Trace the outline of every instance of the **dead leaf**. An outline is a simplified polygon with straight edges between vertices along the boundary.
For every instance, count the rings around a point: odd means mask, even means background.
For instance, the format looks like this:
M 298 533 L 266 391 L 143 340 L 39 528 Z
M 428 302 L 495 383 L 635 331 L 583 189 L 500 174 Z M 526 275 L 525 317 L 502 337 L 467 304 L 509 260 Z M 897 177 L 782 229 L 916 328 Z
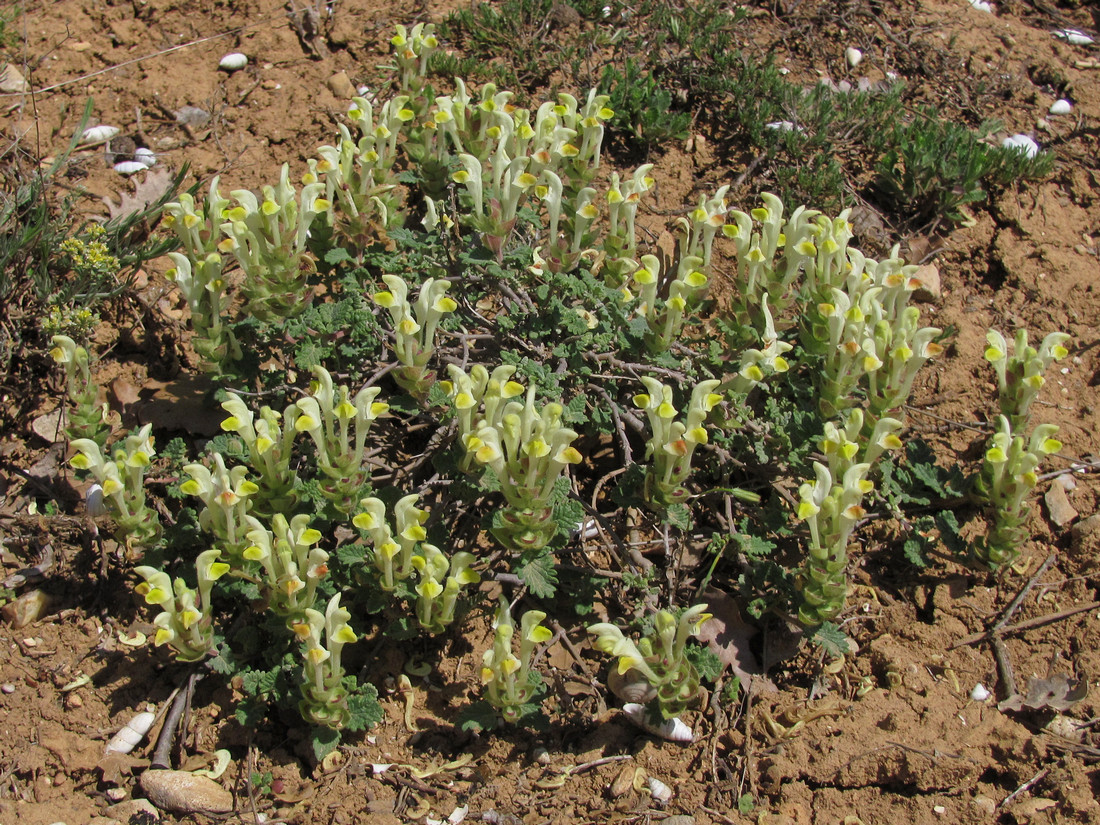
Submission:
M 1067 710 L 1087 696 L 1087 683 L 1065 674 L 1055 674 L 1045 679 L 1030 679 L 1026 696 L 1016 694 L 999 703 L 998 708 L 1003 711 L 1028 709 L 1037 710 L 1048 708 L 1063 712 Z
M 124 376 L 120 376 L 111 381 L 111 392 L 118 404 L 123 410 L 130 405 L 135 403 L 139 400 L 140 396 L 139 390 L 128 380 Z
M 102 199 L 108 209 L 110 220 L 115 220 L 143 212 L 154 204 L 170 190 L 173 178 L 172 172 L 167 167 L 160 167 L 147 171 L 142 177 L 135 176 L 131 178 L 134 184 L 134 195 L 120 191 L 120 203 L 116 204 L 108 197 Z
M 737 601 L 727 594 L 715 588 L 708 588 L 701 596 L 708 606 L 707 610 L 713 617 L 704 623 L 697 638 L 706 643 L 712 652 L 741 679 L 743 689 L 748 690 L 753 676 L 761 673 L 760 667 L 749 646 L 750 640 L 757 632 L 756 628 L 742 620 Z
M 31 430 L 46 442 L 52 444 L 63 439 L 63 433 L 61 421 L 63 411 L 60 407 L 52 411 L 38 416 L 31 421 Z

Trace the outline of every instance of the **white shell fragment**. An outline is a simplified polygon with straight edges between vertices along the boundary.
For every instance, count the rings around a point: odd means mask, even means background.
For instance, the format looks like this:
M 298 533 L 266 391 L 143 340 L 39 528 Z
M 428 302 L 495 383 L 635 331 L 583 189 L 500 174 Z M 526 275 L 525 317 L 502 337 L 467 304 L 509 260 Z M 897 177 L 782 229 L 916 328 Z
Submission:
M 664 804 L 671 800 L 673 793 L 671 788 L 660 780 L 654 777 L 649 777 L 647 781 L 651 797 L 660 804 Z
M 144 164 L 147 168 L 156 164 L 156 155 L 149 149 L 144 147 L 140 147 L 135 149 L 133 159 L 136 162 Z
M 119 174 L 125 176 L 129 176 L 148 169 L 147 164 L 134 160 L 132 161 L 124 161 L 114 164 L 113 170 Z
M 1024 155 L 1029 159 L 1033 158 L 1039 153 L 1039 146 L 1030 136 L 1022 134 L 1017 134 L 1006 138 L 1002 142 L 1003 148 L 1016 150 Z
M 853 69 L 859 65 L 863 58 L 863 54 L 860 49 L 853 47 L 848 47 L 845 52 L 845 57 L 848 65 Z
M 985 702 L 990 698 L 991 694 L 989 690 L 985 686 L 979 683 L 971 690 L 970 696 L 973 701 L 980 702 Z
M 1067 42 L 1073 45 L 1089 45 L 1094 42 L 1094 38 L 1079 30 L 1070 28 L 1066 28 L 1054 32 L 1054 36 Z
M 646 707 L 638 703 L 628 703 L 623 705 L 623 713 L 636 725 L 645 731 L 668 741 L 682 743 L 692 743 L 694 739 L 691 729 L 679 718 L 668 719 L 656 724 L 650 720 Z
M 86 128 L 81 135 L 80 143 L 83 145 L 92 145 L 107 142 L 119 134 L 120 130 L 118 127 L 106 125 L 97 125 L 97 126 Z
M 993 10 L 992 4 L 983 0 L 968 0 L 969 4 L 976 10 L 992 14 Z
M 142 740 L 151 728 L 156 718 L 155 714 L 151 712 L 139 712 L 127 724 L 114 735 L 107 745 L 105 750 L 106 754 L 115 753 L 125 754 L 131 752 Z
M 1053 115 L 1061 115 L 1070 113 L 1073 107 L 1071 101 L 1064 99 L 1058 99 L 1049 107 L 1049 113 Z
M 764 127 L 768 129 L 776 131 L 802 131 L 793 122 L 786 120 L 767 123 Z
M 221 58 L 219 65 L 219 69 L 230 72 L 236 71 L 244 68 L 248 63 L 248 57 L 242 53 L 230 53 Z

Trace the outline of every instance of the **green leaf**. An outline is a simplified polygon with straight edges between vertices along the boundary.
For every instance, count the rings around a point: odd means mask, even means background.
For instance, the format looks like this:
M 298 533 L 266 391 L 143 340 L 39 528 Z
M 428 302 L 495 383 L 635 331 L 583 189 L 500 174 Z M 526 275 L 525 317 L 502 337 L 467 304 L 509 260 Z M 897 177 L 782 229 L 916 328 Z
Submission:
M 840 629 L 837 625 L 831 622 L 826 622 L 817 628 L 811 637 L 811 641 L 822 648 L 829 656 L 835 658 L 847 653 L 850 649 L 849 639 Z
M 334 266 L 354 259 L 349 253 L 347 250 L 341 247 L 337 247 L 328 250 L 324 255 L 324 259 L 327 264 Z
M 310 733 L 310 745 L 315 761 L 319 763 L 330 753 L 338 747 L 340 740 L 340 732 L 327 727 L 312 727 Z
M 533 558 L 523 561 L 516 571 L 518 576 L 528 587 L 534 596 L 540 598 L 551 598 L 555 593 L 558 582 L 554 559 L 548 550 L 545 549 Z
M 685 532 L 691 531 L 694 527 L 694 519 L 691 510 L 686 504 L 681 503 L 677 503 L 670 506 L 667 510 L 665 516 L 665 520 L 671 525 Z
M 268 707 L 266 703 L 256 698 L 247 698 L 238 703 L 234 710 L 234 716 L 238 723 L 244 727 L 257 728 L 267 716 Z
M 500 717 L 496 710 L 486 700 L 478 700 L 462 710 L 457 719 L 461 731 L 479 733 L 483 731 L 495 729 Z
M 347 705 L 350 712 L 350 718 L 346 726 L 349 731 L 356 732 L 364 730 L 381 722 L 384 718 L 384 712 L 378 701 L 377 689 L 370 683 L 358 684 L 355 676 L 345 676 L 342 683 L 348 690 Z

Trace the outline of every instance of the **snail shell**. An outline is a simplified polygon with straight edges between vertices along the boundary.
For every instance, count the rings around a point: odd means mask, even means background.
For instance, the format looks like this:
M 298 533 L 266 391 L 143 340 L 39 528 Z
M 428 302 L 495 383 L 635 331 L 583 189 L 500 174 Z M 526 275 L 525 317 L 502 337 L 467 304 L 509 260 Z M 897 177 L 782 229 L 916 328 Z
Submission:
M 619 698 L 628 703 L 646 704 L 656 698 L 656 690 L 638 670 L 631 668 L 624 674 L 620 674 L 617 669 L 612 668 L 607 679 L 608 688 Z
M 142 740 L 151 728 L 156 718 L 155 714 L 151 712 L 139 712 L 128 723 L 115 734 L 106 746 L 105 752 L 126 754 L 131 752 Z
M 248 57 L 242 53 L 230 53 L 221 58 L 219 65 L 219 69 L 231 72 L 244 68 L 248 63 Z
M 148 169 L 146 164 L 136 160 L 124 161 L 115 164 L 113 168 L 116 173 L 126 176 L 129 176 Z
M 660 804 L 665 804 L 671 800 L 673 793 L 671 788 L 660 780 L 654 777 L 648 777 L 648 785 L 651 797 Z
M 98 125 L 84 130 L 81 136 L 80 144 L 96 144 L 106 142 L 117 136 L 121 131 L 118 127 L 106 125 Z
M 623 706 L 623 713 L 636 725 L 649 733 L 669 741 L 680 743 L 690 743 L 694 741 L 692 730 L 680 718 L 674 718 L 657 722 L 651 720 L 645 706 L 637 703 L 628 703 Z
M 156 156 L 150 149 L 143 147 L 138 147 L 134 152 L 133 160 L 137 162 L 141 163 L 148 167 L 155 165 L 156 161 Z

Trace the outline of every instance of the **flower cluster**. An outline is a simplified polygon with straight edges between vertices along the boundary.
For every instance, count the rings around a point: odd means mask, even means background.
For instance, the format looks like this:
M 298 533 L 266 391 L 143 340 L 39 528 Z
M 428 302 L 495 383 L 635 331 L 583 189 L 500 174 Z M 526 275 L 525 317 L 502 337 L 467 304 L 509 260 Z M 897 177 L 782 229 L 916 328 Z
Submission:
M 492 377 L 482 368 L 468 375 L 456 368 L 449 371 L 452 379 L 447 385 L 461 422 L 462 438 L 468 458 L 494 472 L 507 505 L 493 529 L 494 536 L 506 547 L 515 551 L 539 550 L 547 544 L 557 531 L 551 500 L 557 480 L 568 465 L 580 463 L 582 456 L 571 444 L 579 435 L 562 422 L 563 407 L 557 401 L 535 406 L 535 386 L 528 387 L 524 401 L 510 400 L 523 392 L 522 386 L 506 379 L 513 373 L 507 368 L 495 370 Z
M 147 424 L 140 430 L 114 445 L 110 458 L 105 458 L 98 444 L 90 439 L 74 439 L 70 447 L 79 452 L 69 461 L 74 468 L 89 472 L 102 489 L 103 499 L 115 521 L 117 540 L 132 552 L 139 554 L 156 543 L 162 532 L 157 512 L 147 505 L 144 484 L 145 473 L 156 453 L 151 431 L 153 425 Z
M 199 554 L 196 561 L 197 589 L 190 588 L 182 578 L 171 579 L 166 573 L 149 566 L 137 566 L 134 571 L 145 581 L 136 588 L 147 604 L 159 607 L 161 611 L 153 620 L 157 629 L 153 642 L 158 646 L 167 644 L 174 650 L 179 660 L 191 662 L 203 659 L 212 652 L 214 642 L 211 592 L 213 583 L 231 570 L 229 565 L 219 561 L 220 551 L 211 549 Z
M 708 433 L 705 422 L 709 414 L 722 399 L 721 395 L 715 392 L 721 382 L 715 379 L 699 382 L 693 390 L 682 420 L 676 420 L 679 413 L 674 404 L 672 388 L 651 377 L 641 377 L 647 392 L 634 395 L 634 405 L 645 411 L 649 425 L 650 434 L 646 444 L 646 459 L 653 462 L 647 471 L 644 493 L 645 500 L 653 506 L 662 509 L 686 501 L 688 494 L 682 485 L 690 475 L 692 458 L 697 447 L 708 442 Z
M 400 276 L 387 274 L 381 277 L 389 289 L 373 295 L 374 302 L 388 310 L 393 323 L 395 339 L 394 349 L 401 366 L 394 371 L 394 377 L 399 386 L 416 399 L 423 401 L 435 379 L 435 373 L 427 368 L 434 352 L 435 335 L 443 316 L 457 310 L 457 303 L 445 294 L 451 285 L 449 280 L 428 278 L 422 284 L 415 305 L 408 300 L 408 286 Z
M 536 610 L 525 611 L 520 623 L 520 648 L 518 657 L 513 651 L 513 643 L 516 627 L 506 600 L 502 598 L 494 619 L 494 639 L 492 647 L 484 653 L 480 677 L 486 686 L 486 696 L 488 703 L 498 710 L 505 722 L 515 723 L 525 715 L 541 684 L 540 675 L 531 667 L 533 655 L 538 645 L 548 642 L 552 637 L 552 632 L 540 623 L 547 617 L 544 612 Z
M 311 608 L 305 610 L 303 619 L 293 624 L 292 629 L 303 645 L 304 664 L 301 691 L 303 698 L 298 706 L 303 719 L 312 724 L 338 730 L 347 726 L 351 717 L 341 658 L 343 646 L 357 642 L 358 638 L 348 624 L 350 612 L 341 606 L 339 592 L 329 600 L 324 614 Z
M 654 696 L 663 719 L 676 718 L 697 700 L 700 687 L 699 673 L 686 654 L 686 644 L 689 638 L 698 635 L 701 627 L 711 616 L 706 613 L 707 604 L 698 604 L 685 610 L 678 618 L 667 610 L 658 610 L 654 618 L 652 630 L 636 643 L 626 637 L 618 627 L 609 623 L 599 623 L 588 626 L 588 632 L 596 637 L 594 644 L 598 650 L 618 658 L 616 668 L 619 675 L 638 674 L 655 690 Z
M 107 422 L 108 404 L 97 404 L 99 386 L 91 376 L 89 352 L 66 335 L 55 335 L 52 339 L 53 348 L 49 352 L 55 362 L 61 365 L 65 372 L 67 393 L 72 406 L 68 413 L 68 426 L 65 433 L 71 440 L 88 439 L 94 441 L 100 449 L 105 447 L 110 428 Z
M 365 532 L 374 552 L 374 565 L 379 575 L 381 589 L 392 592 L 415 572 L 420 580 L 412 589 L 417 595 L 416 616 L 421 627 L 431 633 L 439 633 L 454 621 L 458 598 L 463 587 L 478 582 L 481 577 L 471 568 L 476 559 L 470 552 L 457 552 L 449 560 L 441 549 L 427 541 L 427 533 L 423 525 L 428 517 L 427 511 L 417 507 L 418 495 L 412 494 L 401 498 L 393 508 L 395 530 L 391 529 L 384 502 L 371 496 L 360 501 L 360 511 L 352 520 L 354 525 Z

